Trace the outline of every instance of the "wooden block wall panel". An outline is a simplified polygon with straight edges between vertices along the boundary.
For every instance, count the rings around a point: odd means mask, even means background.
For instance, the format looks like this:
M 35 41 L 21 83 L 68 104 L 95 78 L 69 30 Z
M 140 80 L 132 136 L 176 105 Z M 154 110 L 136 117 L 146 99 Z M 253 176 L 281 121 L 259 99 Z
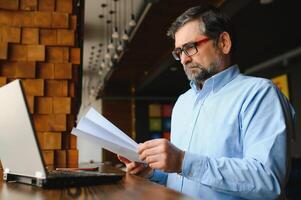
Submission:
M 0 42 L 0 59 L 7 59 L 8 49 L 8 43 L 6 42 Z
M 72 65 L 72 81 L 76 83 L 78 83 L 80 80 L 80 65 Z
M 73 4 L 72 0 L 56 0 L 56 11 L 61 12 L 72 13 Z
M 37 0 L 20 0 L 20 8 L 21 10 L 25 10 L 30 11 L 37 10 L 38 4 Z
M 7 82 L 7 78 L 5 77 L 0 77 L 0 87 L 4 86 Z
M 54 77 L 54 64 L 52 63 L 38 63 L 37 70 L 37 78 L 48 79 L 53 79 Z
M 70 46 L 74 46 L 75 37 L 73 36 L 75 36 L 75 32 L 73 30 L 69 30 L 59 29 L 57 31 L 57 44 L 59 45 Z
M 3 42 L 16 43 L 20 43 L 21 33 L 21 28 L 15 27 L 2 27 L 1 32 L 2 40 Z
M 80 54 L 81 56 L 80 52 L 80 48 L 70 48 L 70 62 L 73 64 L 78 64 L 79 66 L 81 58 Z
M 41 29 L 40 32 L 40 44 L 47 45 L 57 45 L 57 30 L 55 29 Z
M 28 58 L 26 58 L 30 61 L 45 61 L 45 46 L 43 45 L 28 45 Z
M 68 96 L 73 97 L 77 96 L 76 95 L 76 90 L 75 83 L 72 81 L 71 81 L 68 86 Z
M 39 44 L 39 29 L 37 28 L 22 28 L 22 44 Z
M 71 112 L 71 98 L 69 97 L 53 97 L 53 113 L 58 114 L 70 114 Z
M 70 23 L 69 21 L 70 27 L 70 29 L 75 31 L 76 29 L 77 31 L 77 16 L 76 15 L 72 15 L 70 18 Z
M 43 150 L 48 150 L 46 149 L 52 150 L 57 149 L 61 149 L 61 139 L 62 133 L 60 132 L 38 132 L 38 136 L 39 142 L 40 145 Z
M 34 100 L 34 96 L 30 96 L 26 95 L 26 100 L 28 108 L 30 113 L 33 114 L 34 112 L 35 101 Z
M 52 18 L 52 13 L 47 11 L 37 11 L 33 13 L 33 25 L 36 27 L 47 28 L 51 28 Z
M 34 17 L 33 12 L 23 11 L 19 11 L 11 14 L 12 16 L 12 21 L 10 26 L 23 27 L 32 27 L 34 26 L 33 15 Z
M 45 132 L 49 132 L 47 131 L 53 132 L 57 132 L 66 131 L 66 115 L 60 114 L 53 115 L 55 114 L 49 115 L 36 114 L 34 115 L 33 116 L 33 121 L 35 128 L 36 131 Z
M 70 114 L 68 115 L 67 116 L 67 131 L 70 132 L 71 132 L 72 128 L 74 128 L 76 124 L 75 123 L 76 119 L 75 121 L 75 115 L 71 114 Z M 72 109 L 71 112 L 72 114 Z
M 0 0 L 0 8 L 3 9 L 17 10 L 19 6 L 19 0 Z
M 27 79 L 22 81 L 23 83 L 23 87 L 26 95 L 35 96 L 43 96 L 44 94 L 44 80 L 42 79 Z
M 70 144 L 69 148 L 72 149 L 76 149 L 77 147 L 77 136 L 76 136 L 72 134 L 70 134 Z
M 15 65 L 11 62 L 4 62 L 0 64 L 1 68 L 0 66 L 1 77 L 2 76 L 9 78 L 13 78 L 15 77 L 16 69 L 16 65 Z
M 73 167 L 78 165 L 78 150 L 76 149 L 71 149 L 73 150 L 69 150 L 65 151 L 67 152 L 67 167 Z
M 65 132 L 67 133 L 63 133 L 62 136 L 62 149 L 76 149 L 77 147 L 77 136 L 74 135 L 69 132 Z
M 55 165 L 56 167 L 60 167 L 65 168 L 67 165 L 66 151 L 64 150 L 55 150 Z
M 47 47 L 46 50 L 46 61 L 52 63 L 67 63 L 69 60 L 69 48 L 65 47 Z
M 68 82 L 64 80 L 46 80 L 45 95 L 48 96 L 65 97 L 68 95 Z
M 36 97 L 36 101 L 35 108 L 36 113 L 41 114 L 52 114 L 53 112 L 53 102 L 52 97 Z
M 8 11 L 0 10 L 0 25 L 8 26 L 12 24 L 12 12 Z
M 52 150 L 43 150 L 42 152 L 44 160 L 46 165 L 53 165 L 54 163 L 54 151 Z
M 14 45 L 9 45 L 10 49 L 9 47 L 9 59 L 15 61 L 27 61 L 27 57 L 28 57 L 27 53 L 28 47 L 27 49 L 27 45 L 22 45 L 12 44 Z
M 56 63 L 58 64 L 54 64 L 54 78 L 57 79 L 71 79 L 72 77 L 72 64 L 70 63 Z
M 38 10 L 41 11 L 54 11 L 55 9 L 55 0 L 38 0 Z
M 68 13 L 54 12 L 52 14 L 52 28 L 69 28 L 69 17 Z
M 15 77 L 18 78 L 35 78 L 36 74 L 36 67 L 35 62 L 15 62 L 12 64 L 16 65 L 16 70 Z
M 67 132 L 66 133 L 62 133 L 62 149 L 71 149 L 69 147 L 70 143 L 70 139 L 69 139 L 71 134 Z

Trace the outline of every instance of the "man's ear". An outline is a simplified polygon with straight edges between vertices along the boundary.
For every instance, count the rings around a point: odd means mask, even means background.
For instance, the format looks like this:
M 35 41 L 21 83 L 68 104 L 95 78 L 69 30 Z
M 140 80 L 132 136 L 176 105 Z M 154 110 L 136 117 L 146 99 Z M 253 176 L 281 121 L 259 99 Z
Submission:
M 226 55 L 229 54 L 231 49 L 232 43 L 230 36 L 228 32 L 224 32 L 220 34 L 219 41 L 219 47 L 222 52 Z

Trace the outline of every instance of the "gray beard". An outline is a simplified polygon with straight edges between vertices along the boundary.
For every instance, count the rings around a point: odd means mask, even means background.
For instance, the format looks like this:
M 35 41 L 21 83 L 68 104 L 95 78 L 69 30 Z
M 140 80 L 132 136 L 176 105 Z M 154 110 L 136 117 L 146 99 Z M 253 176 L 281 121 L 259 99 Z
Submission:
M 203 84 L 207 79 L 218 73 L 217 67 L 218 69 L 219 64 L 217 61 L 216 63 L 212 63 L 208 68 L 208 69 L 201 65 L 197 63 L 188 63 L 188 64 L 184 66 L 185 72 L 187 76 L 188 80 L 194 81 L 195 83 L 199 85 L 199 84 Z M 192 73 L 186 70 L 190 70 L 188 69 L 193 67 L 200 71 L 196 73 Z

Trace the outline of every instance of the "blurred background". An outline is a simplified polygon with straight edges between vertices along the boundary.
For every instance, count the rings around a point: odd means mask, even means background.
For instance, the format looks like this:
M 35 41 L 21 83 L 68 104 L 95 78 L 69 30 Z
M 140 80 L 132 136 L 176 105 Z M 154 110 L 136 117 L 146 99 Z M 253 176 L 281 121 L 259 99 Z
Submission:
M 25 92 L 44 157 L 49 168 L 62 167 L 73 167 L 85 162 L 105 162 L 115 165 L 120 165 L 116 155 L 104 150 L 100 146 L 70 134 L 72 128 L 80 118 L 92 106 L 138 143 L 155 138 L 170 138 L 170 118 L 173 106 L 179 95 L 189 89 L 189 83 L 180 63 L 173 59 L 171 52 L 174 47 L 174 41 L 166 36 L 167 30 L 176 17 L 190 7 L 205 3 L 211 3 L 232 17 L 236 30 L 237 38 L 237 49 L 233 60 L 244 74 L 271 79 L 289 99 L 296 111 L 296 130 L 290 141 L 293 165 L 287 193 L 290 199 L 300 199 L 301 177 L 301 122 L 298 116 L 301 110 L 301 44 L 300 13 L 301 1 L 293 0 L 125 0 L 0 0 L 0 87 L 17 78 L 24 80 Z

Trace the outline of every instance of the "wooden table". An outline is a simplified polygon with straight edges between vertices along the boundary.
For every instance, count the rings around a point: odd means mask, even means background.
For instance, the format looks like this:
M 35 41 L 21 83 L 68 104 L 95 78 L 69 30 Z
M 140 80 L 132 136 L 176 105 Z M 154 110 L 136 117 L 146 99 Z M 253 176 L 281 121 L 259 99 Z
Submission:
M 123 179 L 115 183 L 100 185 L 84 187 L 73 188 L 55 189 L 43 189 L 38 187 L 17 183 L 8 183 L 2 180 L 2 171 L 0 171 L 0 200 L 57 200 L 69 200 L 73 199 L 82 200 L 99 200 L 101 199 L 108 200 L 167 200 L 165 199 L 173 200 L 181 199 L 182 200 L 191 199 L 191 198 L 180 193 L 162 186 L 143 179 L 134 175 L 126 174 Z M 111 167 L 109 171 L 113 171 Z

